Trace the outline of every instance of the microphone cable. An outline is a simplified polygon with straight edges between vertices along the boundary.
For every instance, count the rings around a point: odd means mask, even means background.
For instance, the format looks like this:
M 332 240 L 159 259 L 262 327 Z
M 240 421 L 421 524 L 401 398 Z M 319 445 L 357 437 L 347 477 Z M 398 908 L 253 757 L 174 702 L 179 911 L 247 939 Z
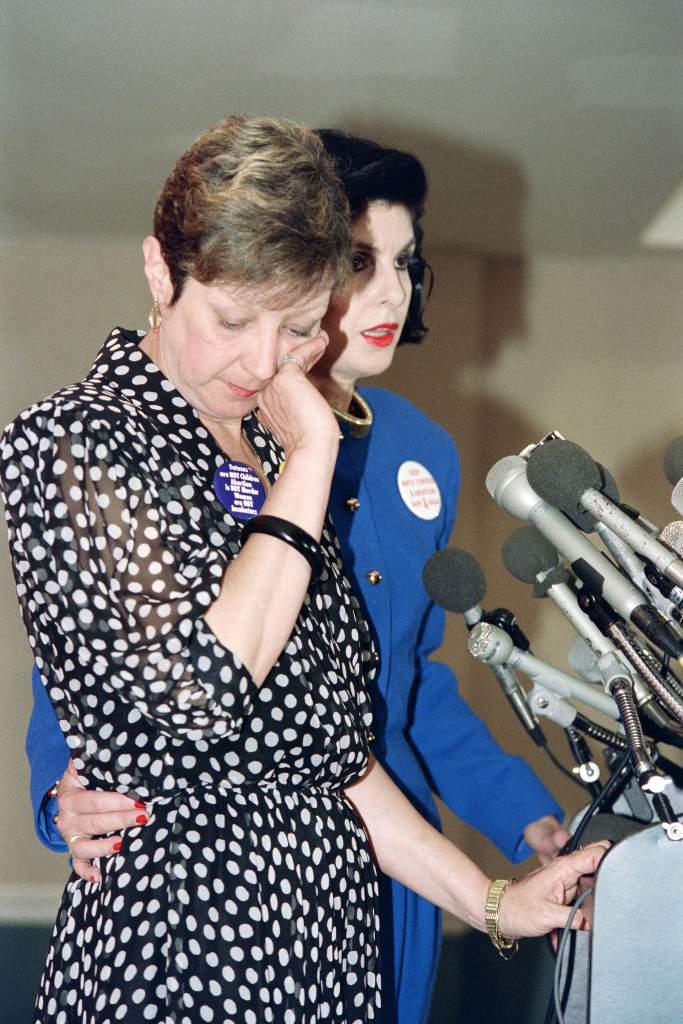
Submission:
M 612 774 L 588 807 L 580 821 L 572 838 L 560 852 L 560 855 L 573 852 L 578 848 L 582 836 L 590 820 L 598 811 L 604 802 L 616 795 L 619 787 L 625 785 L 627 773 L 623 773 L 628 765 L 630 754 L 627 749 L 618 761 Z
M 593 892 L 593 887 L 591 886 L 578 896 L 572 906 L 568 920 L 562 932 L 558 947 L 554 972 L 552 999 L 548 1009 L 554 1012 L 550 1019 L 546 1013 L 546 1024 L 552 1024 L 553 1019 L 559 1024 L 565 1024 L 564 1007 L 569 990 L 573 960 L 573 950 L 572 958 L 565 982 L 565 991 L 564 996 L 560 989 L 562 968 L 566 948 L 573 933 L 571 927 L 574 918 L 583 904 Z
M 625 773 L 629 760 L 629 752 L 627 749 L 618 761 L 612 774 L 585 812 L 572 838 L 560 852 L 559 856 L 576 851 L 582 836 L 589 822 L 606 800 L 615 795 L 619 787 L 625 784 L 629 772 Z M 545 1017 L 544 1024 L 562 1024 L 563 1017 L 558 1017 L 556 1012 L 555 985 L 552 994 Z M 561 942 L 558 950 L 555 970 L 558 971 L 558 963 L 560 955 L 560 948 L 565 949 Z M 565 928 L 562 939 L 569 929 Z M 558 985 L 559 991 L 559 973 L 557 973 Z

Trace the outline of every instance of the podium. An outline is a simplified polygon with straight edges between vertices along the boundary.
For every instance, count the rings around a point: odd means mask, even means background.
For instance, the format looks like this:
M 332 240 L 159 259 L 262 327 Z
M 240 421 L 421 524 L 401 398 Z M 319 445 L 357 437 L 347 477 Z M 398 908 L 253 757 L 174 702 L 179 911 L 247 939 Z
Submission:
M 588 1024 L 683 1024 L 683 841 L 670 841 L 661 825 L 653 825 L 624 839 L 608 851 L 598 870 L 595 883 L 593 924 L 590 947 Z

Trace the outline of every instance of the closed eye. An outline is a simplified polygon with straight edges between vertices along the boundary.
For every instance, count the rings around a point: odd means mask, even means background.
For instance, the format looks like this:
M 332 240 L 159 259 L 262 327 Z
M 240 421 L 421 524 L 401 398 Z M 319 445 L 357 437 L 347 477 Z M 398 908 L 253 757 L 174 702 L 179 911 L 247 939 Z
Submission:
M 320 321 L 316 321 L 313 325 L 306 327 L 292 326 L 288 327 L 289 332 L 295 337 L 305 339 L 313 336 L 319 328 Z

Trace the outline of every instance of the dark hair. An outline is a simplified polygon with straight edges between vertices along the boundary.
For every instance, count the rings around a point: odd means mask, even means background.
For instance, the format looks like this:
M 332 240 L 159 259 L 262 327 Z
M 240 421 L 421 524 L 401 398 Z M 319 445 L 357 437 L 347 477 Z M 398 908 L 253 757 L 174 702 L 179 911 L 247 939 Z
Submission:
M 404 151 L 385 147 L 375 142 L 334 129 L 318 129 L 317 131 L 334 162 L 348 199 L 353 220 L 365 213 L 369 204 L 375 200 L 402 205 L 408 209 L 413 223 L 416 245 L 409 267 L 412 286 L 412 293 L 405 324 L 398 343 L 420 342 L 429 330 L 421 319 L 433 285 L 433 271 L 421 253 L 423 234 L 421 222 L 427 190 L 427 180 L 424 167 L 417 157 Z
M 316 132 L 289 121 L 234 115 L 207 129 L 177 161 L 160 194 L 155 209 L 154 232 L 171 275 L 176 302 L 189 275 L 204 284 L 224 282 L 240 286 L 261 286 L 277 293 L 302 294 L 321 283 L 337 289 L 348 279 L 351 267 L 351 245 L 348 204 L 330 155 Z

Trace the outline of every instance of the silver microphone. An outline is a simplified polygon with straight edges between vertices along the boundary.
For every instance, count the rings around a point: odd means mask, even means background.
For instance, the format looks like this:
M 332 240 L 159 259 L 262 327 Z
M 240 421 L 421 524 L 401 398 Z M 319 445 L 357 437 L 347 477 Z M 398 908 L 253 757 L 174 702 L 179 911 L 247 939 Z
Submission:
M 559 510 L 551 506 L 536 493 L 527 480 L 525 460 L 517 456 L 510 456 L 501 460 L 492 467 L 486 478 L 486 487 L 496 502 L 504 511 L 535 526 L 567 559 L 573 572 L 593 592 L 604 597 L 620 616 L 633 622 L 647 638 L 676 659 L 683 659 L 683 642 L 647 601 L 644 594 L 624 577 Z

